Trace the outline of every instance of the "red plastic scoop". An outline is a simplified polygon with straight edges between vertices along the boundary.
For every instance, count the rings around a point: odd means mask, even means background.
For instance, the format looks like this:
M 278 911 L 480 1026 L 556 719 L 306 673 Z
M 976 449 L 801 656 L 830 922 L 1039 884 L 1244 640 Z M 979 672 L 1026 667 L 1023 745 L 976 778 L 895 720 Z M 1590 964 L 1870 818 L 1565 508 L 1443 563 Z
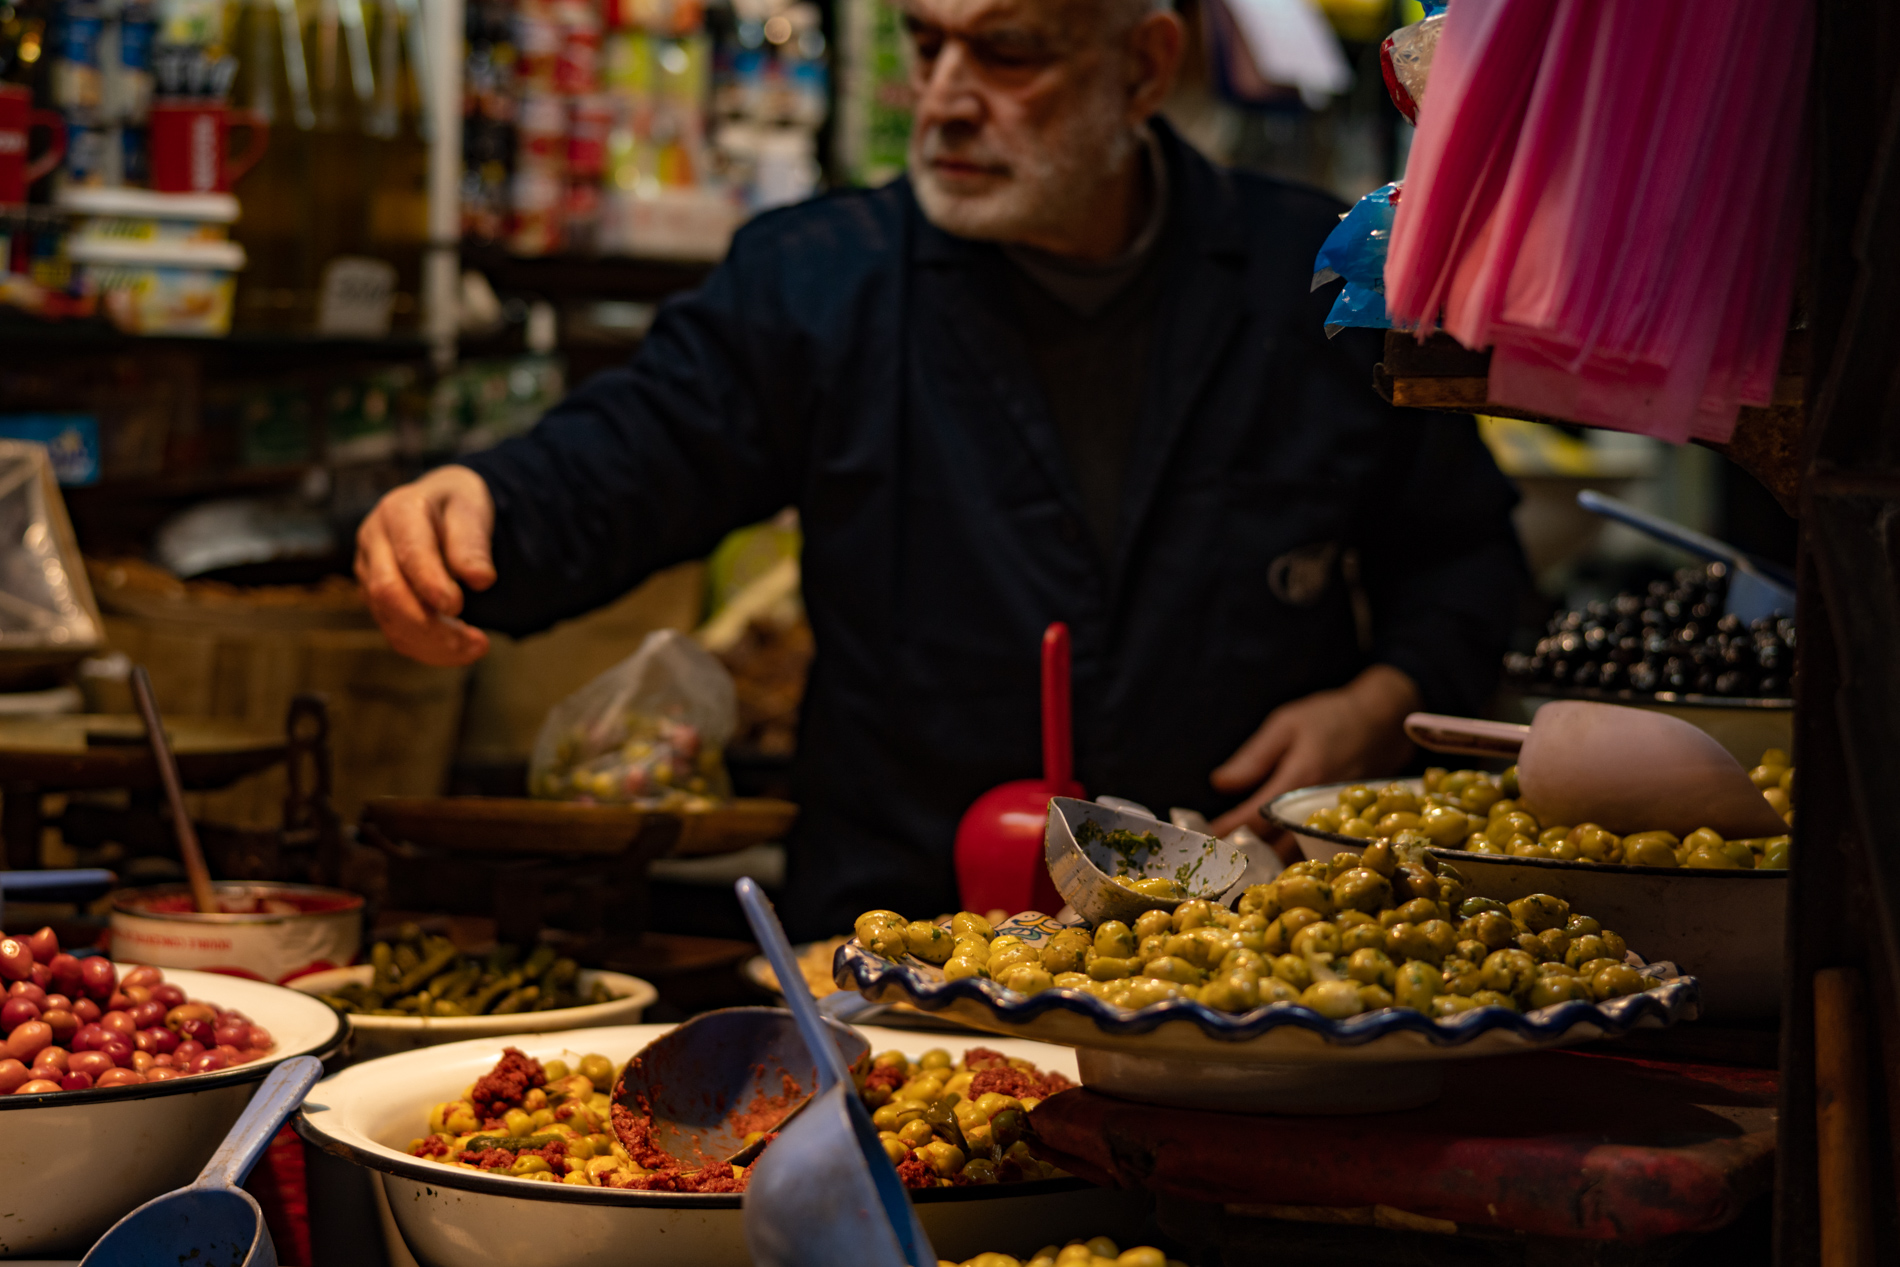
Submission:
M 1042 639 L 1042 715 L 1044 778 L 1008 782 L 983 794 L 965 811 L 957 831 L 954 855 L 962 908 L 977 912 L 1001 909 L 1012 914 L 1032 909 L 1053 915 L 1063 904 L 1043 862 L 1047 805 L 1052 796 L 1085 798 L 1083 787 L 1073 779 L 1070 680 L 1070 635 L 1065 623 L 1048 625 Z

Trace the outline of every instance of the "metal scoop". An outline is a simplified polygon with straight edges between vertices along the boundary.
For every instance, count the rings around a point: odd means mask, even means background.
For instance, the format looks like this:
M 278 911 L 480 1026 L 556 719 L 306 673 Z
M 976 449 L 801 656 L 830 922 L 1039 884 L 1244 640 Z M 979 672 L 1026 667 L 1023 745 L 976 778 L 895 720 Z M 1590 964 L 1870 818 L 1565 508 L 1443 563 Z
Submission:
M 654 1041 L 628 1061 L 614 1090 L 614 1100 L 651 1123 L 650 1142 L 688 1166 L 745 1165 L 757 1154 L 760 1144 L 747 1145 L 745 1135 L 779 1129 L 810 1100 L 817 1086 L 811 1058 L 792 1014 L 776 1007 L 742 1007 L 714 1011 L 693 1018 Z M 869 1044 L 853 1030 L 834 1022 L 826 1023 L 834 1043 L 844 1047 L 847 1066 L 868 1054 Z
M 805 1111 L 787 1125 L 751 1170 L 743 1201 L 745 1236 L 756 1267 L 935 1267 L 939 1260 L 880 1141 L 831 1034 L 832 1027 L 823 1022 L 782 929 L 763 893 L 751 879 L 741 879 L 735 886 L 750 925 L 784 989 L 786 1000 L 818 1070 L 819 1090 Z
M 1795 616 L 1798 598 L 1792 580 L 1769 571 L 1769 567 L 1728 544 L 1593 490 L 1582 490 L 1576 495 L 1580 507 L 1624 524 L 1705 559 L 1726 564 L 1729 582 L 1723 608 L 1746 624 L 1773 616 Z
M 1170 910 L 1193 897 L 1217 899 L 1230 890 L 1247 869 L 1248 857 L 1232 844 L 1206 834 L 1175 827 L 1144 812 L 1057 796 L 1049 801 L 1045 830 L 1044 861 L 1060 895 L 1076 913 L 1093 925 L 1110 919 L 1132 924 L 1145 910 Z M 1079 841 L 1076 833 L 1089 822 L 1108 832 L 1121 831 L 1154 837 L 1155 847 L 1148 851 L 1121 850 L 1099 840 Z M 1183 891 L 1178 897 L 1144 892 L 1117 881 L 1167 880 L 1177 883 Z
M 1434 751 L 1516 759 L 1521 800 L 1542 822 L 1560 824 L 1596 823 L 1619 835 L 1661 829 L 1681 837 L 1706 826 L 1728 839 L 1782 835 L 1789 827 L 1767 803 L 1736 759 L 1700 728 L 1667 713 L 1587 701 L 1563 700 L 1543 704 L 1528 726 L 1418 713 L 1406 717 L 1405 730 L 1414 743 Z
M 277 1267 L 278 1259 L 258 1202 L 240 1187 L 287 1117 L 298 1108 L 322 1073 L 322 1063 L 312 1056 L 298 1056 L 280 1063 L 267 1077 L 194 1184 L 152 1199 L 117 1222 L 87 1253 L 80 1267 L 176 1267 L 187 1262 L 195 1267 Z

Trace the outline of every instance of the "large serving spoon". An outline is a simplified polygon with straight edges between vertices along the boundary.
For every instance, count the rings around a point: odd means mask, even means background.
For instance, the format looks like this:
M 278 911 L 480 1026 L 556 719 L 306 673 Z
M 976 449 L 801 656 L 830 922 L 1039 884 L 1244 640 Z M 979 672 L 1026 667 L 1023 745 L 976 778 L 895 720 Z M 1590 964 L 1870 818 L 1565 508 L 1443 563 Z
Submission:
M 1528 726 L 1419 713 L 1406 717 L 1405 732 L 1417 744 L 1432 751 L 1517 759 L 1520 800 L 1541 821 L 1554 824 L 1595 823 L 1619 834 L 1661 829 L 1681 837 L 1706 826 L 1728 839 L 1784 835 L 1789 827 L 1761 795 L 1737 760 L 1707 733 L 1668 713 L 1580 700 L 1559 700 L 1542 705 Z
M 166 735 L 149 676 L 143 665 L 134 665 L 130 677 L 135 701 L 143 720 L 173 820 L 180 854 L 198 913 L 217 914 L 220 910 L 196 832 L 185 803 L 178 769 Z
M 288 1116 L 297 1109 L 324 1071 L 315 1057 L 299 1056 L 280 1063 L 266 1078 L 216 1152 L 193 1184 L 150 1200 L 119 1220 L 88 1252 L 79 1267 L 178 1267 L 182 1264 L 204 1264 L 208 1267 L 278 1267 L 277 1254 L 258 1202 L 240 1187 Z
M 939 1260 L 880 1141 L 827 1024 L 823 1021 L 779 922 L 761 889 L 751 879 L 740 879 L 735 888 L 753 932 L 773 968 L 817 1070 L 820 1089 L 805 1110 L 783 1125 L 779 1135 L 750 1170 L 743 1200 L 745 1237 L 753 1262 L 761 1267 L 935 1267 Z

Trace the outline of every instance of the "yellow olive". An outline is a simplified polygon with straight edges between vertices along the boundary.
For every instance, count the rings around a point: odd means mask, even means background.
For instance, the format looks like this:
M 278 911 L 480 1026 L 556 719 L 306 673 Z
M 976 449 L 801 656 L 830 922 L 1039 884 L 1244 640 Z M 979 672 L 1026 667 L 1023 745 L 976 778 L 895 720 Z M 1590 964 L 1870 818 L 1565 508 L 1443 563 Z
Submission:
M 1332 887 L 1324 881 L 1309 875 L 1290 876 L 1284 875 L 1275 883 L 1283 910 L 1288 911 L 1298 908 L 1310 910 L 1322 917 L 1332 914 L 1335 908 Z
M 1396 970 L 1393 987 L 1394 1005 L 1424 1012 L 1428 1011 L 1442 984 L 1440 973 L 1430 965 L 1422 962 L 1407 962 Z
M 1132 930 L 1120 920 L 1109 920 L 1098 926 L 1094 932 L 1093 945 L 1097 955 L 1113 958 L 1125 958 L 1134 955 L 1136 943 Z
M 1361 812 L 1377 800 L 1377 794 L 1370 786 L 1363 784 L 1355 784 L 1341 791 L 1339 795 L 1339 803 L 1349 808 L 1356 814 Z
M 1539 977 L 1531 986 L 1528 997 L 1528 1007 L 1535 1009 L 1570 1001 L 1591 1002 L 1592 996 L 1589 985 L 1580 978 L 1573 975 L 1552 975 Z
M 1299 1002 L 1328 1019 L 1345 1019 L 1366 1010 L 1362 996 L 1355 983 L 1348 981 L 1326 981 L 1315 983 L 1303 990 Z
M 1422 820 L 1418 813 L 1406 811 L 1395 811 L 1382 816 L 1375 825 L 1380 836 L 1394 836 L 1406 829 L 1415 829 L 1421 826 Z
M 1303 927 L 1292 939 L 1291 952 L 1296 955 L 1309 956 L 1320 954 L 1332 956 L 1339 954 L 1341 939 L 1338 927 L 1330 922 L 1321 921 Z
M 955 942 L 948 930 L 927 921 L 917 920 L 907 925 L 905 931 L 905 942 L 911 954 L 928 963 L 942 965 L 950 958 Z
M 1378 984 L 1390 989 L 1395 985 L 1397 969 L 1391 958 L 1381 950 L 1368 948 L 1354 951 L 1347 962 L 1346 973 L 1351 979 L 1367 984 Z
M 1390 903 L 1392 894 L 1392 885 L 1386 877 L 1368 868 L 1356 867 L 1347 871 L 1332 883 L 1332 897 L 1338 909 L 1365 912 L 1377 912 Z
M 1632 968 L 1626 965 L 1618 965 L 1600 970 L 1590 981 L 1590 990 L 1599 1001 L 1641 992 L 1645 987 L 1644 979 Z
M 1272 960 L 1273 975 L 1302 991 L 1313 984 L 1311 966 L 1305 958 L 1287 953 Z
M 1536 979 L 1536 963 L 1530 955 L 1519 949 L 1498 950 L 1486 958 L 1479 970 L 1484 988 L 1503 994 L 1516 995 L 1526 992 Z
M 1677 848 L 1681 842 L 1669 832 L 1653 831 L 1632 834 L 1623 838 L 1623 852 L 1624 862 L 1629 865 L 1659 867 L 1678 867 Z
M 1270 884 L 1257 884 L 1248 887 L 1242 894 L 1238 907 L 1242 915 L 1259 914 L 1269 921 L 1278 917 L 1282 909 L 1279 904 L 1277 888 Z
M 1137 919 L 1133 927 L 1133 932 L 1138 941 L 1157 935 L 1166 936 L 1173 931 L 1171 913 L 1164 910 L 1150 910 L 1142 913 Z M 1253 892 L 1251 887 L 1248 892 Z

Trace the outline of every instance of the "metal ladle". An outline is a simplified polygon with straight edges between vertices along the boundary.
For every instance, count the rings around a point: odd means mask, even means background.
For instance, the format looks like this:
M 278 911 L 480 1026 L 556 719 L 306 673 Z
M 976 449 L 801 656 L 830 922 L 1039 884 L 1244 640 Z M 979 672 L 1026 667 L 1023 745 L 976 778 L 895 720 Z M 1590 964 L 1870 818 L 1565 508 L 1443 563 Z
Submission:
M 750 925 L 775 973 L 817 1068 L 820 1088 L 806 1109 L 787 1124 L 750 1171 L 743 1202 L 745 1236 L 756 1267 L 935 1267 L 939 1260 L 879 1139 L 842 1057 L 818 1011 L 775 913 L 755 881 L 742 878 L 735 886 Z
M 79 1267 L 175 1267 L 187 1263 L 213 1267 L 277 1267 L 278 1259 L 259 1204 L 241 1185 L 289 1115 L 297 1109 L 323 1072 L 320 1060 L 303 1055 L 282 1062 L 267 1077 L 194 1184 L 150 1200 L 114 1224 L 86 1255 Z

